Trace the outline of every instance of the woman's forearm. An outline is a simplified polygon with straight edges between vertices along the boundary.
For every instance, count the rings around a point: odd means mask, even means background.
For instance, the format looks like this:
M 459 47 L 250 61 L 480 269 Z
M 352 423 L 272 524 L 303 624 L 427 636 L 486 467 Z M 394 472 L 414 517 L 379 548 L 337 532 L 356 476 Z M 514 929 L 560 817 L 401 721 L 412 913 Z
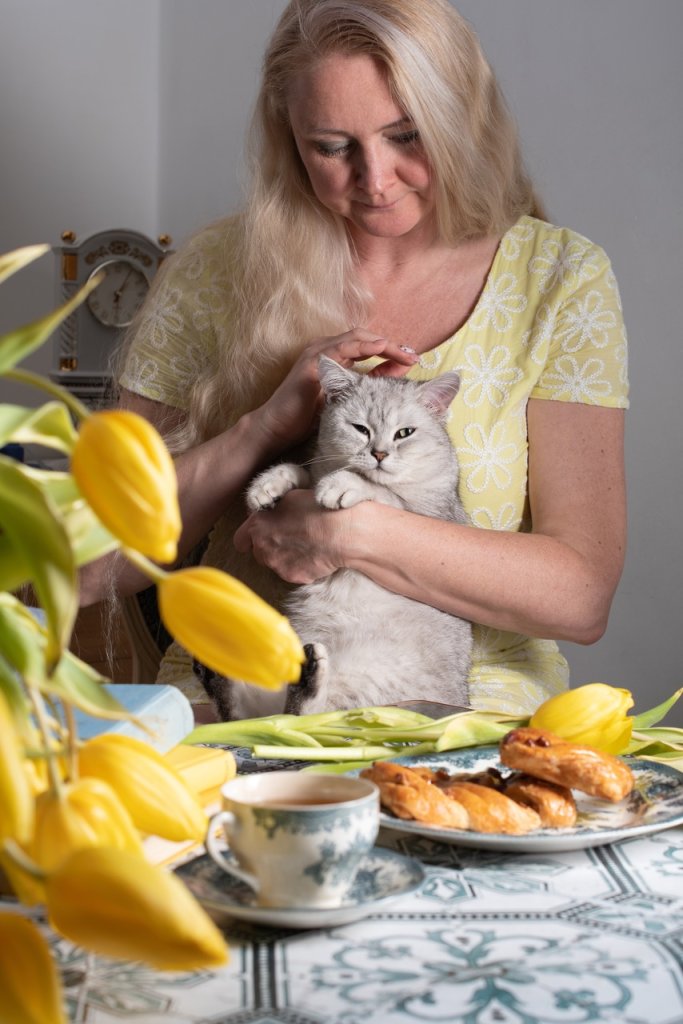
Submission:
M 485 530 L 422 517 L 367 501 L 353 509 L 353 526 L 344 532 L 344 565 L 362 572 L 384 587 L 472 621 L 521 634 L 588 644 L 597 641 L 604 631 L 613 594 L 622 568 L 619 556 L 597 565 L 577 547 L 553 536 Z

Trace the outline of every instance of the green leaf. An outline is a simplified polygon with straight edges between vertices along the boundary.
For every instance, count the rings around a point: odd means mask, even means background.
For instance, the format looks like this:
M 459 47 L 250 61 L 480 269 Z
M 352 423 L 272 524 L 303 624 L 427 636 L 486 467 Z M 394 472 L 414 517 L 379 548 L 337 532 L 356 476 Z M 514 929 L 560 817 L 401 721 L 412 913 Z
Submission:
M 103 684 L 109 681 L 91 667 L 83 662 L 70 652 L 65 651 L 52 674 L 41 688 L 44 692 L 60 698 L 88 714 L 107 719 L 119 719 L 134 720 L 135 716 L 120 703 Z
M 632 739 L 643 739 L 649 742 L 656 741 L 665 742 L 673 744 L 679 744 L 683 752 L 683 729 L 676 727 L 661 727 L 641 730 L 632 734 Z
M 77 611 L 77 587 L 76 568 L 67 534 L 53 506 L 35 483 L 14 460 L 0 456 L 0 526 L 30 568 L 30 578 L 47 620 L 47 638 L 46 657 L 48 672 L 57 662 L 64 647 L 68 645 Z
M 655 725 L 665 717 L 665 716 L 683 694 L 683 688 L 680 688 L 668 699 L 650 710 L 633 717 L 633 729 L 638 731 Z
M 495 744 L 512 729 L 526 724 L 529 719 L 501 720 L 500 716 L 488 715 L 480 713 L 468 713 L 469 717 L 463 716 L 461 721 L 452 723 L 435 744 L 435 751 L 442 752 L 463 747 L 487 744 Z
M 19 718 L 28 714 L 25 691 L 15 671 L 0 652 L 0 689 L 6 700 L 14 717 Z
M 63 404 L 55 401 L 47 403 L 37 409 L 33 409 L 7 404 L 0 405 L 0 447 L 11 440 L 21 443 L 36 443 L 70 454 L 77 439 L 77 433 L 67 410 Z
M 106 529 L 81 494 L 73 477 L 70 473 L 42 470 L 31 467 L 24 467 L 25 472 L 40 488 L 57 509 L 70 541 L 76 565 L 80 567 L 108 553 L 121 547 L 120 541 Z M 0 568 L 0 580 L 3 573 Z
M 11 369 L 29 354 L 41 346 L 64 320 L 79 306 L 87 295 L 101 282 L 103 275 L 98 275 L 82 286 L 73 297 L 56 310 L 37 320 L 0 336 L 0 373 L 4 373 Z
M 8 594 L 0 594 L 0 645 L 4 659 L 18 674 L 27 685 L 40 687 L 47 675 L 45 657 L 46 638 L 44 632 L 31 614 L 27 613 L 19 601 Z
M 50 245 L 45 243 L 23 247 L 5 254 L 0 255 L 0 283 L 39 257 L 50 251 Z
M 14 592 L 30 580 L 30 565 L 14 545 L 8 536 L 0 533 L 0 591 Z

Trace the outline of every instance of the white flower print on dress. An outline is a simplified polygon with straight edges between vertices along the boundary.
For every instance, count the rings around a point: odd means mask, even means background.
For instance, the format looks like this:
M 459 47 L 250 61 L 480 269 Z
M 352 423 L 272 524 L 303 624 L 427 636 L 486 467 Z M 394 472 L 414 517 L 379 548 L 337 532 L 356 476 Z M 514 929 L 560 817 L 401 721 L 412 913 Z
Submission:
M 546 361 L 550 343 L 555 333 L 560 308 L 559 304 L 554 307 L 545 302 L 539 309 L 533 324 L 531 331 L 525 333 L 521 343 L 526 347 L 530 347 L 530 357 L 536 364 L 543 366 Z
M 129 357 L 128 368 L 129 385 L 130 390 L 140 389 L 141 393 L 147 394 L 152 397 L 159 393 L 158 381 L 159 375 L 157 363 L 149 358 L 138 358 L 134 353 Z
M 512 228 L 503 236 L 500 246 L 500 252 L 503 259 L 511 261 L 517 260 L 521 253 L 523 245 L 527 243 L 533 239 L 535 231 L 532 223 L 519 223 Z
M 211 326 L 226 312 L 226 301 L 225 294 L 215 279 L 211 278 L 209 286 L 197 290 L 196 295 L 197 308 L 194 313 L 192 319 L 193 324 L 199 332 L 210 330 Z
M 438 368 L 442 361 L 442 354 L 436 349 L 424 353 L 419 356 L 418 364 L 422 369 L 429 370 L 434 370 Z
M 503 346 L 496 346 L 487 353 L 483 347 L 477 344 L 468 346 L 464 354 L 467 365 L 466 374 L 468 383 L 463 392 L 464 402 L 473 409 L 486 400 L 496 408 L 502 408 L 513 385 L 522 379 L 523 373 L 519 368 L 511 365 L 511 353 Z
M 149 305 L 143 313 L 139 326 L 139 332 L 145 336 L 150 346 L 155 349 L 164 350 L 169 346 L 169 337 L 177 337 L 183 333 L 184 319 L 179 307 L 181 293 L 178 289 L 164 288 L 160 291 L 159 301 Z
M 595 274 L 598 266 L 586 258 L 592 247 L 586 240 L 577 237 L 563 246 L 557 239 L 546 239 L 541 246 L 541 255 L 532 258 L 529 263 L 529 273 L 539 276 L 538 287 L 541 294 L 546 294 L 554 285 L 569 286 L 575 278 L 577 283 Z
M 614 294 L 617 306 L 620 312 L 623 312 L 623 310 L 620 293 L 616 277 L 611 266 L 610 267 L 606 276 L 606 282 L 608 287 Z
M 502 490 L 510 486 L 513 475 L 508 467 L 514 463 L 519 454 L 517 447 L 505 437 L 505 423 L 499 422 L 487 433 L 479 423 L 469 423 L 464 430 L 465 446 L 458 446 L 457 450 L 463 479 L 468 490 L 473 493 L 481 493 L 492 485 Z
M 624 335 L 624 339 L 615 351 L 615 356 L 619 367 L 618 378 L 624 389 L 628 386 L 628 352 L 626 339 Z
M 179 394 L 188 393 L 207 365 L 206 350 L 197 344 L 188 344 L 185 349 L 174 354 L 170 361 L 170 370 L 173 376 L 177 381 L 177 390 Z
M 473 525 L 482 529 L 511 532 L 517 530 L 521 522 L 521 518 L 513 502 L 507 502 L 501 506 L 497 513 L 486 507 L 480 507 L 473 509 L 470 517 Z
M 557 333 L 561 341 L 562 350 L 567 353 L 574 353 L 588 346 L 603 348 L 608 345 L 610 332 L 617 326 L 617 318 L 614 310 L 606 306 L 604 294 L 592 289 L 583 297 L 570 300 L 563 310 Z
M 609 380 L 604 378 L 605 366 L 601 360 L 593 358 L 580 363 L 572 356 L 564 356 L 555 363 L 555 370 L 548 372 L 542 376 L 540 384 L 551 392 L 552 397 L 558 400 L 566 400 L 591 404 L 607 397 L 613 392 Z
M 522 313 L 526 308 L 528 301 L 527 297 L 518 290 L 519 286 L 516 276 L 511 273 L 505 273 L 494 279 L 489 279 L 469 324 L 475 330 L 483 330 L 489 325 L 495 330 L 502 333 L 511 329 L 514 315 Z

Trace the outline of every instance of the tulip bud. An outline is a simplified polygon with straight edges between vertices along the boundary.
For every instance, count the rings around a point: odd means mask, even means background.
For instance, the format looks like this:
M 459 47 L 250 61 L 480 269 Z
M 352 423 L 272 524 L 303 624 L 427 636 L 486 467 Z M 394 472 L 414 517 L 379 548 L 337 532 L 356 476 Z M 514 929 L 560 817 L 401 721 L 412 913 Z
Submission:
M 34 819 L 34 796 L 15 725 L 10 709 L 4 694 L 0 690 L 0 848 L 5 839 L 12 838 L 21 843 L 26 842 L 32 834 Z
M 158 751 L 142 740 L 116 733 L 99 735 L 87 741 L 81 748 L 78 756 L 79 770 L 82 776 L 98 778 L 109 784 L 127 809 L 135 825 L 141 832 L 175 841 L 191 840 L 202 841 L 206 833 L 208 820 L 196 796 L 185 782 Z
M 46 882 L 48 919 L 55 930 L 73 942 L 102 955 L 129 960 L 141 961 L 159 970 L 189 970 L 219 966 L 227 962 L 228 950 L 221 933 L 177 877 L 129 852 L 99 847 L 75 852 Z
M 68 1024 L 63 1006 L 60 980 L 48 944 L 34 923 L 22 915 L 11 912 L 0 912 L 0 950 L 4 951 L 0 958 L 0 1020 L 12 1024 Z
M 19 902 L 27 906 L 33 906 L 45 903 L 45 893 L 43 880 L 24 868 L 16 856 L 15 848 L 10 848 L 12 852 L 0 852 L 0 868 L 4 874 L 10 889 Z M 30 861 L 31 857 L 29 851 L 25 845 L 17 844 L 20 856 Z
M 46 791 L 37 798 L 35 831 L 31 847 L 32 858 L 46 872 L 52 871 L 76 850 L 86 847 L 107 846 L 119 851 L 126 850 L 142 854 L 142 842 L 130 816 L 114 791 L 107 783 L 95 778 L 83 778 L 76 782 L 62 785 L 59 791 Z
M 568 741 L 590 746 L 607 753 L 618 754 L 626 750 L 631 737 L 632 720 L 625 715 L 634 703 L 631 693 L 627 690 L 600 683 L 591 683 L 555 695 L 540 705 L 529 721 L 530 726 L 548 731 Z
M 161 563 L 171 563 L 176 557 L 181 524 L 177 495 L 177 480 L 173 461 L 159 434 L 147 420 L 130 411 L 110 410 L 92 414 L 82 423 L 71 461 L 71 470 L 81 492 L 102 523 L 126 545 Z
M 285 618 L 238 580 L 216 569 L 202 566 L 171 573 L 158 583 L 159 606 L 162 619 L 170 632 L 182 646 L 209 668 L 225 676 L 239 679 L 270 689 L 278 689 L 286 683 L 299 680 L 301 663 L 305 660 L 301 642 Z

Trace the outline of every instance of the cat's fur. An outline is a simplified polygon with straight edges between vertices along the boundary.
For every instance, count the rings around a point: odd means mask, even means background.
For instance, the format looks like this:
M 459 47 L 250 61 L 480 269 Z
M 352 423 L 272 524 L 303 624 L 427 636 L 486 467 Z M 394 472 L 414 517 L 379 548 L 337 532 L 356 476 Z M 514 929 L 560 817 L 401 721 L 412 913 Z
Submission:
M 283 710 L 299 713 L 356 706 L 371 706 L 413 699 L 429 699 L 455 704 L 467 704 L 467 682 L 472 644 L 470 623 L 425 604 L 387 590 L 360 572 L 343 569 L 322 580 L 292 589 L 282 608 L 305 645 L 308 658 L 300 681 L 273 695 L 238 682 L 213 678 L 199 667 L 199 674 L 223 717 L 240 718 Z M 254 479 L 246 494 L 250 511 L 272 508 L 289 489 L 313 486 L 318 503 L 331 510 L 371 500 L 424 515 L 465 523 L 467 518 L 458 496 L 458 463 L 445 426 L 446 412 L 460 385 L 458 373 L 446 373 L 431 381 L 418 383 L 401 378 L 374 377 L 347 370 L 321 355 L 319 369 L 325 400 L 314 455 L 307 465 L 285 463 L 272 466 Z

